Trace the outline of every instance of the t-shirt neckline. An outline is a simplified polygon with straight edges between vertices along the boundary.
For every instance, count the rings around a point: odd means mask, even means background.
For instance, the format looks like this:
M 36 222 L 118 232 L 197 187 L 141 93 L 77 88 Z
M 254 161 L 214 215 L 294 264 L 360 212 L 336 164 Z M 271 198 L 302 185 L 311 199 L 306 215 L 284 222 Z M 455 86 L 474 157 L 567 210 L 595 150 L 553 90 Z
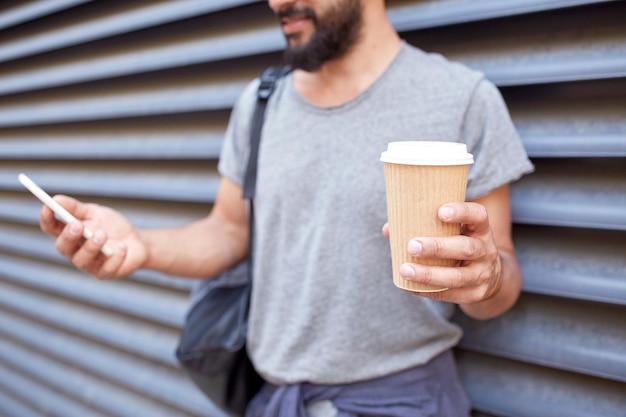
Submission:
M 407 43 L 403 40 L 401 42 L 401 46 L 391 62 L 383 72 L 371 85 L 358 95 L 352 99 L 344 103 L 333 106 L 319 106 L 312 103 L 300 95 L 296 90 L 293 84 L 293 73 L 290 73 L 285 79 L 288 94 L 301 106 L 306 109 L 315 112 L 321 112 L 325 113 L 332 112 L 338 112 L 345 111 L 356 106 L 368 97 L 388 78 L 390 73 L 407 49 Z

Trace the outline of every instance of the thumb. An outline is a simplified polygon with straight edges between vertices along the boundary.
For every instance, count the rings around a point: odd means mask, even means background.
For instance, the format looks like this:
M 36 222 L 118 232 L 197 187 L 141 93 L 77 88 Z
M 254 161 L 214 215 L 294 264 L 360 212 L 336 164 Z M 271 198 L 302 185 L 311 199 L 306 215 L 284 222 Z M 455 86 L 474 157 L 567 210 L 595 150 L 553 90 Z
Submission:
M 88 204 L 86 204 L 72 197 L 65 195 L 59 194 L 52 197 L 56 201 L 64 208 L 78 219 L 82 220 L 90 217 L 91 211 Z

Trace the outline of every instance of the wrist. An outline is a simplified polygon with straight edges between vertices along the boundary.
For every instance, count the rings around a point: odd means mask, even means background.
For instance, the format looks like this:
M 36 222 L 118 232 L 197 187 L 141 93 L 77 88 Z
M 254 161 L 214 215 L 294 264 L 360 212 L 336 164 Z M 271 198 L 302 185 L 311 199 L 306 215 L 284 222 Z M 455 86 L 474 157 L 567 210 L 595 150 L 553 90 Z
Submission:
M 145 253 L 144 257 L 138 269 L 158 269 L 158 265 L 154 264 L 155 255 L 154 254 L 154 249 L 151 238 L 151 231 L 147 229 L 142 230 L 137 230 L 138 237 L 144 249 Z
M 503 276 L 503 261 L 499 253 L 496 258 L 496 262 L 494 270 L 494 277 L 492 278 L 493 284 L 490 290 L 488 291 L 483 300 L 487 300 L 495 296 L 500 290 L 502 286 Z

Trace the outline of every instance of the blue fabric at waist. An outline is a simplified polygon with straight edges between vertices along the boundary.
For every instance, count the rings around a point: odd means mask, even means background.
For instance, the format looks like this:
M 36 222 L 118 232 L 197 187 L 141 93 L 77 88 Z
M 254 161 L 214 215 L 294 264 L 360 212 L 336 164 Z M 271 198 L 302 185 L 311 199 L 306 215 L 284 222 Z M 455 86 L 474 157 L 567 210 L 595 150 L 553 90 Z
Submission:
M 374 416 L 381 417 L 420 417 L 424 416 L 451 417 L 460 417 L 469 416 L 470 404 L 458 379 L 452 351 L 446 351 L 433 359 L 427 364 L 380 378 L 343 385 L 316 385 L 307 383 L 278 386 L 266 384 L 249 405 L 246 417 L 307 417 L 306 404 L 327 400 L 332 401 L 340 417 Z

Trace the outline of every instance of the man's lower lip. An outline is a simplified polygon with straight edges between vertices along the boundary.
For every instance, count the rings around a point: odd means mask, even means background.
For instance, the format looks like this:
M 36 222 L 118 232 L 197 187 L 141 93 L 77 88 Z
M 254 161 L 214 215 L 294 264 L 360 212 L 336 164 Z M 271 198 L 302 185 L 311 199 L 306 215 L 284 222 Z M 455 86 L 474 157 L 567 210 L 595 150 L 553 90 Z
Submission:
M 290 35 L 294 34 L 303 30 L 306 24 L 310 19 L 298 19 L 298 20 L 290 22 L 284 23 L 282 25 L 282 29 L 284 34 L 286 35 Z

